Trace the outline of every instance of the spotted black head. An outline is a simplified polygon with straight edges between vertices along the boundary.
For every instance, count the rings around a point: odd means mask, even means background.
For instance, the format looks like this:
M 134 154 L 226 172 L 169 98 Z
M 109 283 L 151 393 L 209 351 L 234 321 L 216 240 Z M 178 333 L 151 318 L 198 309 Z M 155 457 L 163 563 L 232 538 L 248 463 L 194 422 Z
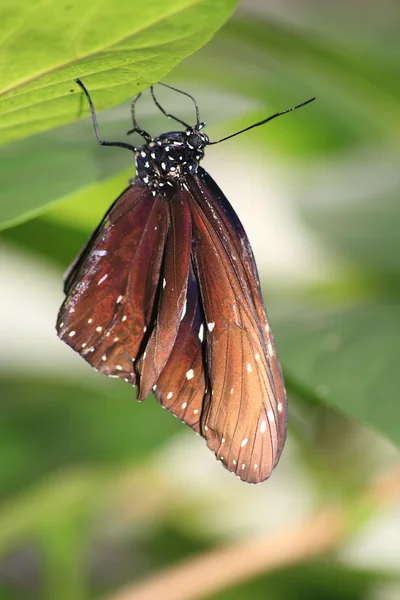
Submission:
M 145 143 L 136 152 L 136 169 L 137 179 L 155 190 L 159 190 L 167 185 L 171 186 L 176 182 L 182 182 L 186 176 L 194 174 L 204 156 L 204 148 L 209 142 L 208 136 L 197 129 L 189 128 L 185 131 L 165 133 Z

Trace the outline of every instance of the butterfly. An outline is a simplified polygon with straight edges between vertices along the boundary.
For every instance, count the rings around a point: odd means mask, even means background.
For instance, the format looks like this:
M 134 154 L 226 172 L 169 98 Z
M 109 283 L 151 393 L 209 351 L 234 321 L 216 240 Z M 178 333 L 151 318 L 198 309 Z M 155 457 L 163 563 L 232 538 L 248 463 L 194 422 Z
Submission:
M 246 482 L 257 483 L 267 479 L 278 462 L 285 443 L 287 414 L 287 400 L 281 369 L 262 297 L 258 273 L 250 243 L 239 218 L 218 186 L 200 164 L 207 146 L 223 141 L 306 104 L 315 98 L 212 143 L 204 132 L 197 103 L 190 94 L 168 87 L 191 98 L 197 113 L 194 127 L 165 111 L 151 91 L 154 102 L 163 114 L 183 125 L 183 130 L 164 133 L 154 138 L 138 126 L 135 115 L 136 97 L 132 103 L 133 128 L 127 133 L 139 133 L 145 142 L 139 147 L 123 142 L 108 142 L 101 139 L 94 106 L 87 88 L 77 79 L 89 103 L 97 141 L 102 145 L 122 147 L 133 152 L 136 164 L 136 176 L 113 204 L 67 272 L 64 281 L 65 300 L 59 312 L 56 329 L 59 337 L 98 371 L 112 377 L 120 377 L 137 387 L 137 400 L 142 401 L 153 391 L 158 402 L 205 439 L 207 444 L 224 467 Z

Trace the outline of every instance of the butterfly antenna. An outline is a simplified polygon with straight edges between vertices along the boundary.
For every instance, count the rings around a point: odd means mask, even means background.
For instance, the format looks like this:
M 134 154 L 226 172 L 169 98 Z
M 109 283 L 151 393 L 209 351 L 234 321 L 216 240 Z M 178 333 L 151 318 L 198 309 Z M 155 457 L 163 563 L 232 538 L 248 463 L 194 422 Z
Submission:
M 232 138 L 254 128 L 262 125 L 278 117 L 288 113 L 304 106 L 314 101 L 317 98 L 315 97 L 299 104 L 284 111 L 275 114 L 254 124 L 243 129 L 237 132 L 223 138 L 217 141 L 209 142 L 208 145 L 212 145 L 217 144 L 224 141 Z

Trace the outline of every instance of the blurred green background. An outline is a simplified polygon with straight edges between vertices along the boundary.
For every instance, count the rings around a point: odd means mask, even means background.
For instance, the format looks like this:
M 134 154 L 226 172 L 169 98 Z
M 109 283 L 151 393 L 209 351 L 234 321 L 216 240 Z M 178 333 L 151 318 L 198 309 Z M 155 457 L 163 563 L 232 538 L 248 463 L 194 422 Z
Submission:
M 364 489 L 375 476 L 399 468 L 400 422 L 399 388 L 400 291 L 399 6 L 397 0 L 336 2 L 245 0 L 234 10 L 235 0 L 177 0 L 168 6 L 157 0 L 145 3 L 57 2 L 1 2 L 2 44 L 0 121 L 1 325 L 0 484 L 0 600 L 87 600 L 110 597 L 123 587 L 159 573 L 164 568 L 229 543 L 288 530 L 333 502 L 338 503 L 347 523 L 346 534 L 325 553 L 249 577 L 244 573 L 234 585 L 228 580 L 210 593 L 201 594 L 203 575 L 178 598 L 301 600 L 398 600 L 400 596 L 400 490 L 392 490 L 388 503 L 370 503 Z M 132 155 L 121 150 L 97 147 L 89 117 L 77 120 L 88 112 L 72 80 L 80 75 L 93 94 L 103 138 L 123 141 L 130 126 L 130 97 L 160 79 L 195 95 L 212 141 L 313 96 L 317 102 L 209 150 L 204 165 L 220 185 L 242 219 L 255 253 L 287 385 L 290 407 L 287 447 L 272 479 L 258 486 L 245 485 L 221 468 L 200 439 L 150 399 L 136 404 L 133 388 L 95 373 L 55 336 L 54 324 L 62 299 L 62 275 L 108 207 L 133 175 Z M 171 127 L 145 94 L 137 106 L 141 126 L 155 135 Z M 193 106 L 183 98 L 161 87 L 157 94 L 164 105 L 185 120 L 194 121 Z

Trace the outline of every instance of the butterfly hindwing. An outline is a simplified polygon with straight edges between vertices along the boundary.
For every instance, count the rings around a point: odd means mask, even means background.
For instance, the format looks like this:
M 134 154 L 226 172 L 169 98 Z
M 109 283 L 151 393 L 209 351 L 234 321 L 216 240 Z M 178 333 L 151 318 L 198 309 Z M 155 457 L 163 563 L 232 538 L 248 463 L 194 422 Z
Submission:
M 178 196 L 171 194 L 170 200 L 166 205 L 169 211 L 169 227 L 166 240 L 160 278 L 158 303 L 151 329 L 150 335 L 145 346 L 137 368 L 139 379 L 138 399 L 142 400 L 147 396 L 158 379 L 170 355 L 174 345 L 186 303 L 190 259 L 192 232 L 190 208 L 186 203 L 181 203 Z
M 198 289 L 192 267 L 190 267 L 187 295 L 186 310 L 179 327 L 178 334 L 173 349 L 166 365 L 154 387 L 155 396 L 162 406 L 166 408 L 182 421 L 186 423 L 200 434 L 200 420 L 206 388 L 203 358 L 204 354 L 204 326 Z

